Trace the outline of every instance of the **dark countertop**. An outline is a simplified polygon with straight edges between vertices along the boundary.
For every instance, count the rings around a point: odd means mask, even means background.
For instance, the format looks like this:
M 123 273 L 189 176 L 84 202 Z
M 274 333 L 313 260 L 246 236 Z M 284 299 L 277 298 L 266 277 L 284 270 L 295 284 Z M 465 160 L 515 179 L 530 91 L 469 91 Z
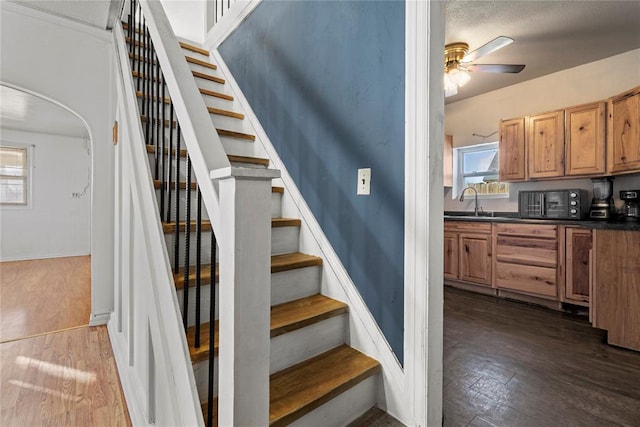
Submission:
M 486 212 L 481 216 L 474 216 L 472 212 L 450 211 L 444 211 L 444 220 L 461 221 L 475 221 L 486 222 L 509 223 L 537 224 L 560 225 L 565 225 L 593 229 L 605 229 L 635 231 L 640 231 L 640 222 L 603 221 L 583 220 L 563 220 L 541 219 L 523 219 L 519 217 L 517 212 L 493 212 L 493 216 L 486 216 Z

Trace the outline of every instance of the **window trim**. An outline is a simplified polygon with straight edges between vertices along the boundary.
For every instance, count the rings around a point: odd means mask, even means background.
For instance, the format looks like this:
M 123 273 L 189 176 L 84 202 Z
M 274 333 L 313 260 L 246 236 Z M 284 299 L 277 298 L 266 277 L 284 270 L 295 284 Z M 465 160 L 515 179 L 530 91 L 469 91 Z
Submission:
M 463 188 L 464 177 L 483 176 L 487 175 L 487 173 L 483 172 L 470 173 L 466 175 L 462 173 L 463 166 L 462 163 L 464 154 L 491 149 L 497 149 L 499 153 L 498 141 L 458 147 L 454 147 L 453 178 L 453 187 L 451 193 L 452 199 L 458 199 Z M 506 193 L 488 194 L 478 194 L 478 199 L 493 199 L 510 198 L 510 191 Z M 496 169 L 496 174 L 499 175 L 499 170 Z
M 5 141 L 0 141 L 0 147 L 17 150 L 24 150 L 26 156 L 24 169 L 25 175 L 21 177 L 11 177 L 14 178 L 22 178 L 24 181 L 24 187 L 25 195 L 23 203 L 12 203 L 0 202 L 0 209 L 20 209 L 31 208 L 32 204 L 33 190 L 32 186 L 33 178 L 33 153 L 34 155 L 33 145 L 24 144 Z

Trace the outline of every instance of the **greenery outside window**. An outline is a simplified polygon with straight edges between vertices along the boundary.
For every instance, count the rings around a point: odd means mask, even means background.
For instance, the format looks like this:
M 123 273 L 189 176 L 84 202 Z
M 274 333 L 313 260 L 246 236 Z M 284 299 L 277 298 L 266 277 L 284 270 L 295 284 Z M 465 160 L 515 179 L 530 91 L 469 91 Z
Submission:
M 0 146 L 0 205 L 7 206 L 24 206 L 28 204 L 28 181 L 29 177 L 28 160 L 28 152 L 27 148 Z
M 509 183 L 499 182 L 498 165 L 499 151 L 497 142 L 488 143 L 456 148 L 454 150 L 454 184 L 452 194 L 452 198 L 458 198 L 464 188 L 471 187 L 477 191 L 479 197 L 493 198 L 509 197 Z

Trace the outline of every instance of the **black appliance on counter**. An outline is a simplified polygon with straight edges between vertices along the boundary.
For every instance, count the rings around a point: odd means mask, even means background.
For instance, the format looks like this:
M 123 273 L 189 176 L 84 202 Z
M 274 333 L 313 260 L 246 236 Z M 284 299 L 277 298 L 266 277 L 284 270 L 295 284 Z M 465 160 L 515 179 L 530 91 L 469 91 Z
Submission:
M 621 220 L 625 221 L 634 222 L 640 222 L 640 190 L 624 190 L 620 192 L 620 199 L 624 201 L 624 204 L 621 211 Z
M 587 191 L 583 190 L 552 190 L 548 191 L 520 191 L 518 194 L 518 207 L 520 218 L 541 219 L 568 219 L 579 220 L 585 218 L 589 212 L 588 198 Z

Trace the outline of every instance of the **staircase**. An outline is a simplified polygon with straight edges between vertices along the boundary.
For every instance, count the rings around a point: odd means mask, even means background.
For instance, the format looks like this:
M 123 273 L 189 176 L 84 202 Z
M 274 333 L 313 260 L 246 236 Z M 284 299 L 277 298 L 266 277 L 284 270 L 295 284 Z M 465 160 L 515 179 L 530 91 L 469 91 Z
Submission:
M 274 185 L 271 195 L 271 291 L 270 356 L 270 395 L 269 425 L 334 426 L 347 425 L 377 404 L 379 362 L 348 346 L 349 326 L 348 305 L 321 294 L 322 258 L 299 252 L 301 220 L 282 217 L 282 199 L 285 189 Z M 206 209 L 202 209 L 198 185 L 192 177 L 188 154 L 179 144 L 180 125 L 175 121 L 169 95 L 158 84 L 153 91 L 137 90 L 142 127 L 155 138 L 165 140 L 175 133 L 179 142 L 146 146 L 159 209 L 178 300 L 183 312 L 186 335 L 196 383 L 207 426 L 217 424 L 217 397 L 218 313 L 217 301 L 218 279 L 217 247 Z M 181 42 L 185 57 L 231 164 L 242 168 L 269 168 L 269 160 L 256 155 L 255 137 L 215 64 L 210 63 L 208 52 L 192 44 Z M 161 74 L 154 71 L 152 55 L 142 54 L 149 44 L 134 37 L 127 37 L 127 42 L 135 46 L 129 53 L 134 84 L 139 88 L 162 79 Z M 130 29 L 125 22 L 122 27 L 131 35 L 140 32 L 140 28 Z M 214 312 L 210 318 L 211 304 Z

